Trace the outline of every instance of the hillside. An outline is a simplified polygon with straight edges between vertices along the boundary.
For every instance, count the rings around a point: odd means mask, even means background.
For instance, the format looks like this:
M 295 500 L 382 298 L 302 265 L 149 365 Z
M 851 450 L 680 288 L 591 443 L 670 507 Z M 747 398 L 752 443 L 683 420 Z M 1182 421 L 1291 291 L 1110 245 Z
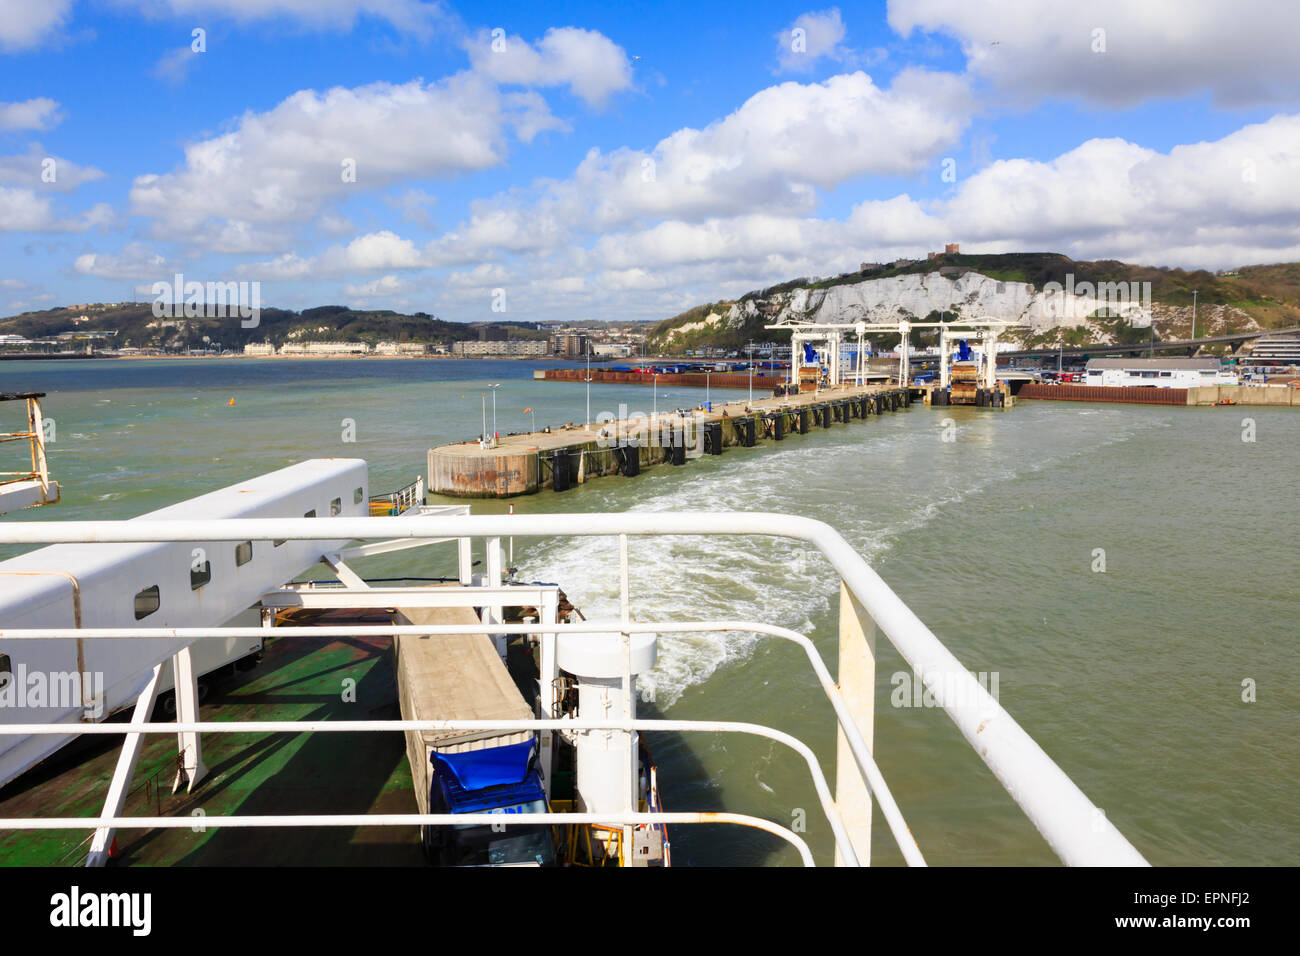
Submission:
M 424 313 L 409 315 L 385 310 L 360 311 L 341 306 L 323 306 L 298 312 L 272 308 L 261 309 L 259 325 L 245 330 L 239 318 L 155 318 L 151 302 L 65 307 L 21 314 L 0 320 L 0 334 L 19 334 L 31 339 L 72 331 L 117 330 L 116 347 L 161 348 L 170 350 L 213 348 L 240 350 L 247 343 L 269 341 L 279 346 L 288 341 L 362 341 L 370 344 L 385 341 L 449 344 L 457 340 L 478 338 L 480 326 L 444 321 Z M 510 338 L 546 338 L 549 334 L 523 322 L 487 323 L 487 337 L 495 341 Z
M 1146 340 L 1154 323 L 1157 338 L 1184 338 L 1191 332 L 1194 290 L 1196 294 L 1196 332 L 1198 336 L 1251 329 L 1300 326 L 1300 263 L 1253 266 L 1220 274 L 1128 264 L 1116 260 L 1076 261 L 1055 253 L 1016 253 L 996 255 L 951 254 L 897 267 L 878 267 L 828 278 L 804 277 L 745 294 L 736 300 L 703 304 L 661 323 L 653 329 L 647 348 L 669 352 L 704 345 L 735 349 L 750 341 L 788 341 L 788 334 L 763 328 L 778 321 L 813 321 L 829 323 L 919 321 L 990 316 L 1022 323 L 1009 337 L 1032 346 Z M 1150 284 L 1150 308 L 1115 310 L 1097 290 L 1113 283 Z M 1043 291 L 1050 282 L 1076 291 L 1074 296 Z M 892 347 L 898 336 L 876 336 L 878 346 Z M 919 333 L 913 341 L 925 344 L 928 334 Z

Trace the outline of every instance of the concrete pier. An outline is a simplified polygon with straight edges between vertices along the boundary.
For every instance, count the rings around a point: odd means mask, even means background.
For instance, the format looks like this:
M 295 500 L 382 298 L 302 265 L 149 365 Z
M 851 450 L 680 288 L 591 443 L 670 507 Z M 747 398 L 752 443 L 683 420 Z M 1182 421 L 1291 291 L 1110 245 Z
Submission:
M 492 448 L 471 441 L 428 450 L 429 493 L 455 497 L 502 498 L 533 493 L 546 488 L 562 490 L 595 478 L 616 475 L 635 477 L 642 469 L 665 463 L 680 465 L 700 456 L 721 454 L 725 449 L 752 447 L 762 441 L 783 441 L 817 429 L 825 429 L 909 406 L 913 390 L 906 387 L 869 385 L 840 387 L 801 394 L 714 406 L 712 411 L 664 412 L 535 433 L 507 436 Z

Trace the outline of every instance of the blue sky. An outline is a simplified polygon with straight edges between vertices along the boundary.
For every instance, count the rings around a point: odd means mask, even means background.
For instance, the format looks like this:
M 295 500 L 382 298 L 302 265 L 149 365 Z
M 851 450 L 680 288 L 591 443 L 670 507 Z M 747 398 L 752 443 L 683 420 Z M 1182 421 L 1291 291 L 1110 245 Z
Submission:
M 1081 257 L 1207 268 L 1300 259 L 1300 5 L 1284 2 L 898 0 L 811 7 L 795 4 L 436 4 L 415 0 L 0 0 L 0 314 L 78 302 L 152 298 L 152 284 L 182 271 L 190 281 L 259 280 L 263 304 L 297 308 L 329 303 L 430 312 L 451 320 L 656 318 L 798 275 L 830 275 L 869 260 L 918 255 L 954 240 L 966 251 L 1054 250 Z

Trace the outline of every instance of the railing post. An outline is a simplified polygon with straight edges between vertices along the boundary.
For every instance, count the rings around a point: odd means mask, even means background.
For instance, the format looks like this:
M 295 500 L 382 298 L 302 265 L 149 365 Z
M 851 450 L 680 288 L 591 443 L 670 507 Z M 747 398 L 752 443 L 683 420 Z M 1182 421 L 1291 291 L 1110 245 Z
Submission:
M 101 817 L 108 818 L 120 817 L 124 809 L 130 785 L 144 742 L 144 735 L 140 733 L 130 733 L 125 736 L 113 776 L 111 780 Z M 144 723 L 149 720 L 157 698 L 157 691 L 163 664 L 158 664 L 153 669 L 152 674 L 136 702 L 131 723 Z M 94 832 L 86 863 L 86 867 L 103 867 L 107 864 L 116 830 L 111 827 L 103 827 Z
M 503 567 L 500 537 L 490 537 L 485 539 L 486 549 L 485 557 L 486 579 L 487 586 L 494 588 L 501 587 Z M 485 609 L 486 616 L 485 620 L 489 623 L 500 624 L 503 620 L 503 606 L 499 604 Z M 508 638 L 503 634 L 496 633 L 491 636 L 503 661 L 507 658 Z
M 458 570 L 459 582 L 462 587 L 468 587 L 472 585 L 472 539 L 468 537 L 457 538 L 458 548 Z
M 539 635 L 540 713 L 541 719 L 555 719 L 561 716 L 553 707 L 555 683 L 558 677 L 556 633 L 543 630 Z M 541 735 L 541 751 L 540 755 L 545 793 L 548 801 L 552 798 L 554 747 L 554 730 L 542 730 Z M 539 608 L 539 625 L 554 625 L 558 619 L 558 591 L 549 589 L 543 593 L 542 604 Z
M 841 582 L 839 626 L 838 690 L 868 748 L 873 747 L 876 626 L 874 621 L 845 584 Z M 860 865 L 869 865 L 871 840 L 871 796 L 842 729 L 837 729 L 835 801 Z M 844 865 L 838 846 L 835 855 L 835 865 Z
M 198 723 L 199 711 L 197 674 L 194 668 L 190 646 L 185 646 L 172 657 L 172 671 L 177 719 L 177 723 Z M 176 776 L 173 786 L 173 793 L 177 793 L 184 784 L 189 793 L 209 771 L 202 759 L 200 733 L 193 731 L 179 731 L 178 735 L 179 757 Z
M 638 795 L 639 767 L 639 733 L 628 732 L 628 743 L 630 766 L 628 770 L 626 811 L 634 814 L 639 811 Z M 633 720 L 636 716 L 632 677 L 631 634 L 624 630 L 621 635 L 623 660 L 623 710 L 625 719 Z M 620 569 L 620 619 L 625 624 L 630 622 L 630 598 L 628 536 L 622 533 L 619 537 Z M 626 823 L 622 828 L 621 851 L 622 866 L 632 866 L 634 855 L 635 827 Z

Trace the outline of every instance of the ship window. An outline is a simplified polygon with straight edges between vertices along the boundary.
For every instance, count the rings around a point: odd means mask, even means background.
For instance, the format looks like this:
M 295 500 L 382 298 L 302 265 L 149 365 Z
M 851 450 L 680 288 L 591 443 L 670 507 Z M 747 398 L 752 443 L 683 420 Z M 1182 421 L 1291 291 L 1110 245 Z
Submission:
M 364 490 L 361 486 L 354 490 L 354 504 L 358 504 L 361 503 L 364 497 Z
M 246 541 L 238 544 L 235 550 L 235 562 L 237 567 L 248 563 L 252 559 L 253 553 L 253 546 L 251 541 Z
M 0 687 L 7 686 L 12 677 L 12 665 L 9 655 L 0 655 Z
M 277 548 L 281 546 L 285 543 L 287 539 L 275 539 L 273 542 L 273 546 Z
M 338 516 L 341 512 L 341 498 L 334 498 L 330 504 L 330 512 L 331 516 Z
M 160 590 L 158 585 L 154 585 L 138 592 L 134 598 L 134 615 L 136 620 L 142 619 L 157 611 L 160 605 Z
M 304 513 L 304 518 L 312 518 L 316 517 L 316 513 L 315 508 Z
M 211 580 L 211 572 L 210 561 L 204 561 L 198 566 L 191 565 L 190 572 L 190 582 L 192 590 L 197 590 Z

